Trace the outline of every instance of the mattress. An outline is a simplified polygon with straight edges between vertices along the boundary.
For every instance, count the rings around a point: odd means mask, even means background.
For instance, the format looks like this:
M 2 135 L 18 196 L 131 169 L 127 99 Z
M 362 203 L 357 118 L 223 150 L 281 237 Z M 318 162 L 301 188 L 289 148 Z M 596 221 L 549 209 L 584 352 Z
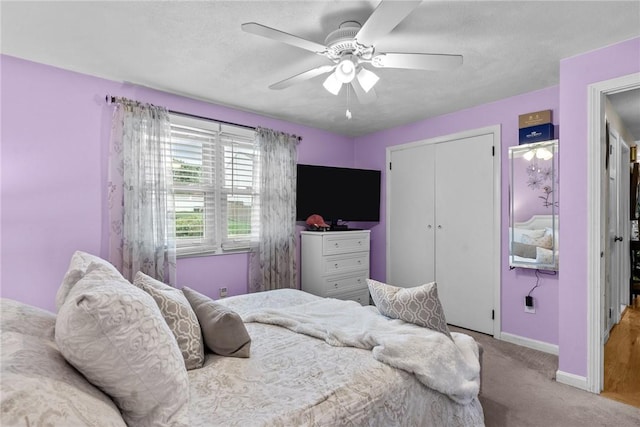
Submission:
M 246 327 L 252 339 L 251 358 L 245 359 L 207 355 L 204 368 L 189 371 L 190 387 L 190 426 L 354 426 L 484 426 L 482 407 L 477 397 L 465 405 L 458 404 L 446 396 L 423 385 L 411 374 L 375 360 L 369 350 L 346 347 L 333 347 L 321 340 L 293 332 L 281 327 L 258 323 L 247 323 Z M 311 302 L 320 298 L 298 290 L 287 289 L 233 297 L 218 301 L 242 315 L 258 308 L 278 308 Z

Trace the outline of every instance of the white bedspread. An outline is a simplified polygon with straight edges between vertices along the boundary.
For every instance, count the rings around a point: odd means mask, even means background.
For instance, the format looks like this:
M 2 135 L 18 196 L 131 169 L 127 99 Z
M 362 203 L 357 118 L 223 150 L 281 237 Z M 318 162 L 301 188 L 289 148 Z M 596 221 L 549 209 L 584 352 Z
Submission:
M 478 348 L 476 342 L 468 335 L 452 333 L 453 341 L 443 334 L 399 320 L 393 320 L 380 315 L 375 307 L 364 307 L 355 302 L 332 299 L 324 299 L 290 307 L 257 309 L 243 315 L 244 322 L 255 322 L 282 326 L 295 332 L 321 339 L 333 346 L 357 348 L 371 350 L 374 358 L 379 361 L 414 374 L 419 381 L 426 386 L 447 395 L 453 400 L 461 404 L 467 404 L 477 397 L 479 389 L 479 373 Z

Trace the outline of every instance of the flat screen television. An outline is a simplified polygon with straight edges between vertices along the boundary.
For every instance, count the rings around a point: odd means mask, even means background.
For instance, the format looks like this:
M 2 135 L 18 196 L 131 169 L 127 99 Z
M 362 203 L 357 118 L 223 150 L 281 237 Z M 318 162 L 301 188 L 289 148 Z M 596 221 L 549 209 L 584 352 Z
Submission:
M 296 216 L 297 221 L 305 221 L 309 215 L 320 214 L 327 223 L 334 224 L 339 220 L 348 221 L 377 222 L 380 218 L 380 201 L 381 171 L 375 170 L 321 166 L 297 164 L 297 173 Z

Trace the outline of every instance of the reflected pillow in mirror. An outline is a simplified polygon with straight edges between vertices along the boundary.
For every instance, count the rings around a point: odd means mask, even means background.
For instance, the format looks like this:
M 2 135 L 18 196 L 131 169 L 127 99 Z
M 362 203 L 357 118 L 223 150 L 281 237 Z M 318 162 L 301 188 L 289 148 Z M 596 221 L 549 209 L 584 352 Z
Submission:
M 512 255 L 513 255 L 525 258 L 535 259 L 537 255 L 536 247 L 537 246 L 518 242 L 513 242 L 512 247 Z
M 536 262 L 542 264 L 553 264 L 554 260 L 553 259 L 553 252 L 552 250 L 540 247 L 536 247 Z
M 523 234 L 522 238 L 521 243 L 532 245 L 540 247 L 547 249 L 551 249 L 553 244 L 553 239 L 552 235 L 548 234 L 544 234 L 540 237 L 534 237 L 530 235 Z

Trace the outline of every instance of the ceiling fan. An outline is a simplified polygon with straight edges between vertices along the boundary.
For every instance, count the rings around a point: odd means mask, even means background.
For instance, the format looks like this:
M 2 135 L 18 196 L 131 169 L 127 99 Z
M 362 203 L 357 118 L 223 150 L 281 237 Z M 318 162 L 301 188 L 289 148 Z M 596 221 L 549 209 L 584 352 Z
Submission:
M 344 22 L 326 37 L 324 45 L 292 35 L 282 31 L 253 22 L 245 23 L 241 25 L 243 31 L 286 43 L 310 51 L 327 58 L 333 63 L 314 68 L 280 81 L 269 86 L 270 89 L 282 89 L 323 74 L 330 73 L 323 84 L 326 90 L 335 95 L 339 94 L 343 84 L 350 84 L 360 102 L 366 104 L 375 101 L 376 95 L 373 87 L 380 78 L 364 65 L 370 65 L 375 68 L 394 68 L 424 70 L 444 70 L 454 68 L 462 64 L 463 57 L 459 55 L 416 53 L 404 53 L 376 52 L 375 45 L 377 41 L 392 30 L 420 4 L 421 0 L 411 1 L 382 1 L 363 25 L 353 20 Z

